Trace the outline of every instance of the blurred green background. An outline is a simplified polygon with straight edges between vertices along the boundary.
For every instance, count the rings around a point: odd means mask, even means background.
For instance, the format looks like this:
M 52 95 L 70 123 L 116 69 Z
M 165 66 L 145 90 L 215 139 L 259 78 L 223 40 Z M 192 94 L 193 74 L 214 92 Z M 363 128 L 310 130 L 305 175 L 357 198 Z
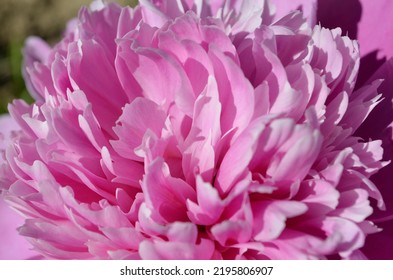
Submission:
M 23 98 L 29 102 L 33 101 L 27 92 L 24 83 L 21 72 L 22 52 L 24 41 L 28 36 L 33 35 L 39 36 L 53 44 L 59 40 L 66 23 L 71 18 L 76 17 L 81 6 L 91 4 L 91 0 L 1 0 L 0 9 L 0 109 L 0 114 L 7 112 L 7 104 L 16 98 Z M 128 5 L 135 6 L 137 0 L 112 0 L 112 2 L 117 2 L 123 6 Z

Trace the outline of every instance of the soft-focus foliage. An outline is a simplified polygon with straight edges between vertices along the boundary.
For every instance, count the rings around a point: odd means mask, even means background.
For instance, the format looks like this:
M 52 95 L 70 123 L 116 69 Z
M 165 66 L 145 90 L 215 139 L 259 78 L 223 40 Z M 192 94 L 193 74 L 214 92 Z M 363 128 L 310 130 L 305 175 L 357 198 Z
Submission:
M 236 1 L 144 1 L 134 9 L 95 1 L 89 8 L 82 8 L 77 19 L 69 23 L 62 41 L 53 47 L 34 36 L 26 41 L 24 75 L 28 89 L 37 102 L 31 105 L 17 99 L 8 109 L 20 129 L 11 136 L 12 143 L 6 147 L 0 172 L 0 182 L 6 201 L 28 219 L 19 230 L 39 253 L 48 258 L 71 259 L 291 259 L 364 258 L 362 251 L 367 237 L 380 231 L 368 217 L 375 211 L 370 202 L 384 210 L 385 205 L 380 192 L 369 178 L 384 167 L 382 140 L 370 140 L 366 132 L 359 138 L 358 129 L 382 99 L 377 90 L 383 81 L 373 78 L 362 87 L 356 85 L 360 62 L 359 45 L 337 29 L 327 29 L 316 24 L 315 3 L 302 6 L 305 13 L 290 12 L 278 4 L 277 10 L 267 1 L 240 0 Z

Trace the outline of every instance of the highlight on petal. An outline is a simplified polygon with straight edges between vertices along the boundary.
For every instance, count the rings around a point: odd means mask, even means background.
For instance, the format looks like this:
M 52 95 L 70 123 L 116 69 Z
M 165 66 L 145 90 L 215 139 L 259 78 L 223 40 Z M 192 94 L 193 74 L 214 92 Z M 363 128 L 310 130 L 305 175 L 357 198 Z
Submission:
M 278 19 L 286 15 L 292 11 L 295 10 L 300 10 L 307 19 L 310 26 L 314 26 L 317 22 L 317 8 L 319 3 L 318 2 L 320 1 L 314 0 L 305 0 L 285 1 L 273 0 L 272 3 L 275 7 L 275 15 L 276 19 Z

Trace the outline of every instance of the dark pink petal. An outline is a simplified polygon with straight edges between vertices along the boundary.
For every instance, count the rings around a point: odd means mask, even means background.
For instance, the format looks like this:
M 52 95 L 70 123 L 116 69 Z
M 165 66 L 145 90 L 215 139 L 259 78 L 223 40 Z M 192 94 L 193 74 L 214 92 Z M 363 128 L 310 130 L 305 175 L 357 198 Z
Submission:
M 350 38 L 359 40 L 360 48 L 360 53 L 362 57 L 362 61 L 359 76 L 358 85 L 366 85 L 366 81 L 372 76 L 385 61 L 390 59 L 393 54 L 391 46 L 393 41 L 388 38 L 392 38 L 391 30 L 387 27 L 390 21 L 390 16 L 393 10 L 393 6 L 391 2 L 386 0 L 379 1 L 378 3 L 368 0 L 352 0 L 343 2 L 336 0 L 329 1 L 318 1 L 318 9 L 317 18 L 323 26 L 330 28 L 340 27 L 344 34 L 348 34 Z M 341 8 L 337 10 L 337 5 Z M 334 18 L 330 15 L 334 13 Z
M 182 165 L 185 175 L 187 181 L 191 182 L 195 180 L 195 173 L 199 173 L 206 181 L 210 181 L 213 176 L 215 160 L 215 155 L 214 148 L 221 136 L 220 118 L 221 106 L 219 99 L 218 90 L 216 82 L 213 78 L 209 78 L 208 84 L 195 103 L 194 116 L 192 126 L 189 134 L 185 141 L 183 150 L 183 158 Z

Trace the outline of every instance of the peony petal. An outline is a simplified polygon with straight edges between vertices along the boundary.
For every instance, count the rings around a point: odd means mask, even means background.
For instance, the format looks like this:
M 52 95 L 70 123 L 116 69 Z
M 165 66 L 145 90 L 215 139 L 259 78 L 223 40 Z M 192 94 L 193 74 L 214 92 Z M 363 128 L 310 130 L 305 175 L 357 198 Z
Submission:
M 145 98 L 136 98 L 131 104 L 127 104 L 123 109 L 123 113 L 118 120 L 117 126 L 113 129 L 120 140 L 110 141 L 115 150 L 123 157 L 129 159 L 139 160 L 140 158 L 136 156 L 134 150 L 142 144 L 143 137 L 148 129 L 158 137 L 160 137 L 163 129 L 166 116 L 164 111 L 155 103 Z M 144 116 L 149 116 L 149 118 L 144 118 Z
M 306 204 L 309 209 L 308 214 L 311 215 L 323 215 L 328 213 L 335 209 L 339 203 L 340 193 L 335 188 L 335 186 L 323 180 L 306 180 L 299 189 L 299 191 L 295 197 L 295 199 L 301 201 Z
M 150 259 L 155 260 L 159 259 L 182 260 L 201 260 L 210 259 L 213 254 L 214 250 L 214 246 L 211 241 L 206 239 L 202 239 L 200 244 L 194 244 L 179 242 L 159 242 L 161 241 L 154 242 L 146 240 L 141 243 L 139 250 L 142 259 Z
M 365 239 L 364 235 L 361 231 L 359 227 L 354 224 L 354 223 L 344 219 L 333 217 L 327 217 L 323 224 L 323 229 L 328 233 L 333 233 L 341 237 L 345 242 L 340 243 L 337 249 L 340 255 L 344 257 L 349 256 L 352 251 L 359 248 L 363 246 Z
M 16 121 L 9 115 L 5 114 L 0 116 L 0 125 L 1 129 L 0 136 L 0 150 L 5 150 L 7 146 L 11 143 L 12 139 L 12 131 L 16 131 L 20 129 Z M 4 158 L 0 157 L 0 164 L 2 163 L 3 159 Z
M 254 222 L 253 231 L 255 240 L 262 241 L 268 241 L 277 238 L 281 234 L 285 227 L 285 223 L 288 218 L 295 217 L 304 213 L 307 211 L 307 206 L 303 203 L 292 201 L 277 201 L 273 202 L 254 202 L 252 205 L 254 216 Z
M 305 131 L 305 136 L 294 143 L 294 145 L 287 153 L 282 159 L 278 166 L 271 165 L 269 169 L 268 167 L 267 173 L 275 182 L 285 181 L 291 178 L 291 181 L 303 180 L 308 170 L 312 166 L 308 165 L 315 160 L 317 156 L 321 146 L 322 142 L 321 136 L 318 131 L 308 132 Z M 294 168 L 294 166 L 298 166 L 298 168 Z
M 190 200 L 187 201 L 188 215 L 191 221 L 197 224 L 205 225 L 209 225 L 215 223 L 218 219 L 222 213 L 224 209 L 224 204 L 219 195 L 217 190 L 212 186 L 208 183 L 204 182 L 200 176 L 196 177 L 197 183 L 196 185 L 197 199 L 198 204 L 197 204 Z
M 26 239 L 24 238 L 18 233 L 17 228 L 21 226 L 24 222 L 24 218 L 18 214 L 6 204 L 3 197 L 0 197 L 0 232 L 1 238 L 0 255 L 0 259 L 5 260 L 5 259 L 12 260 L 21 259 L 25 259 L 32 258 L 38 254 L 32 250 L 32 245 L 28 243 Z
M 199 173 L 207 181 L 212 180 L 215 161 L 215 155 L 214 148 L 220 138 L 221 134 L 220 122 L 221 106 L 218 99 L 218 95 L 217 86 L 214 78 L 210 77 L 208 83 L 204 91 L 195 102 L 193 123 L 188 137 L 185 139 L 182 165 L 183 169 L 189 171 L 184 174 L 188 182 L 192 182 L 194 180 L 195 172 Z
M 243 243 L 250 239 L 252 230 L 250 225 L 243 221 L 225 221 L 215 225 L 211 228 L 211 232 L 215 239 L 223 246 L 225 246 L 233 242 L 239 243 Z
M 275 13 L 275 19 L 279 19 L 294 10 L 301 10 L 304 15 L 305 19 L 306 17 L 310 26 L 314 26 L 317 22 L 316 18 L 317 8 L 320 5 L 317 0 L 302 0 L 288 1 L 286 2 L 277 0 L 273 0 L 272 2 L 276 8 Z
M 31 94 L 35 99 L 40 100 L 44 97 L 42 89 L 36 87 L 35 83 L 35 76 L 32 77 L 28 74 L 29 70 L 27 69 L 33 69 L 35 62 L 45 63 L 47 60 L 50 52 L 50 48 L 48 44 L 41 39 L 37 37 L 29 37 L 26 41 L 24 49 L 25 56 L 24 59 L 24 65 L 22 73 L 24 78 L 26 82 L 26 86 Z
M 155 213 L 156 213 L 158 219 L 170 222 L 187 220 L 185 202 L 188 199 L 195 199 L 195 192 L 188 184 L 180 179 L 171 177 L 169 173 L 168 166 L 162 161 L 164 160 L 157 158 L 148 168 L 142 182 L 142 188 L 145 194 L 147 206 L 152 209 L 156 209 Z
M 217 173 L 216 182 L 216 186 L 220 193 L 224 193 L 228 192 L 239 179 L 247 173 L 247 167 L 253 156 L 255 152 L 258 139 L 260 134 L 264 130 L 265 126 L 263 122 L 254 122 L 252 126 L 251 124 L 236 140 L 231 146 L 222 161 L 220 168 Z

